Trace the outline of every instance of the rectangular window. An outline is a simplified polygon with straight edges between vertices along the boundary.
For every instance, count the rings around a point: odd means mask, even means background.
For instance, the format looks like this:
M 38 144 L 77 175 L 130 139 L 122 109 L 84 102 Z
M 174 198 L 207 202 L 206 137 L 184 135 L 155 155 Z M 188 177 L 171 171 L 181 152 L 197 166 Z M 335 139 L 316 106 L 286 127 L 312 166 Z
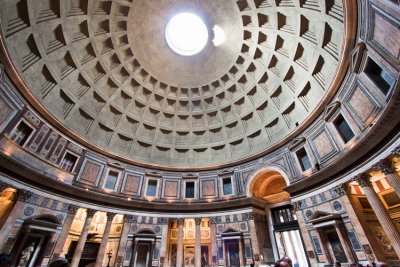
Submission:
M 395 83 L 395 79 L 384 69 L 378 65 L 375 61 L 368 57 L 366 66 L 365 71 L 366 75 L 375 83 L 384 95 L 386 96 L 390 89 L 394 84 Z
M 303 148 L 302 148 L 296 152 L 296 154 L 302 169 L 302 171 L 305 171 L 311 168 L 312 166 L 311 162 L 309 158 L 305 149 Z
M 21 146 L 25 146 L 24 145 L 30 136 L 32 134 L 33 130 L 28 124 L 23 121 L 21 121 L 15 130 L 11 137 L 11 140 Z
M 226 195 L 232 195 L 233 193 L 232 183 L 231 178 L 224 178 L 223 180 L 222 178 L 223 186 L 223 194 Z
M 112 190 L 114 190 L 118 179 L 119 173 L 114 171 L 109 171 L 104 187 L 104 188 Z
M 195 183 L 193 182 L 186 182 L 185 187 L 185 198 L 195 198 Z
M 74 168 L 76 163 L 77 163 L 78 157 L 70 153 L 66 152 L 63 159 L 62 160 L 60 164 L 60 167 L 65 170 L 69 172 L 72 172 Z
M 342 115 L 340 113 L 339 115 L 333 122 L 339 134 L 344 142 L 345 143 L 347 143 L 355 136 L 349 125 Z
M 156 180 L 149 180 L 147 185 L 146 196 L 151 197 L 156 197 L 157 195 L 157 189 L 158 181 Z

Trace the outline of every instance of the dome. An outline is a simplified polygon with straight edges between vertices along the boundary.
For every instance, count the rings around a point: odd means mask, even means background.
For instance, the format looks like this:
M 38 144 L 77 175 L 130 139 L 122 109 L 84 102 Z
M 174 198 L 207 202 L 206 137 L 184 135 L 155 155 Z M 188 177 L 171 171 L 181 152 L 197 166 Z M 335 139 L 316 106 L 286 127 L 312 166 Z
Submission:
M 290 141 L 322 112 L 322 108 L 337 90 L 344 72 L 338 71 L 347 64 L 343 59 L 347 57 L 350 35 L 346 35 L 346 17 L 328 5 L 326 13 L 321 5 L 295 4 L 291 1 L 235 1 L 226 0 L 216 1 L 95 1 L 92 6 L 80 1 L 54 2 L 44 1 L 22 12 L 23 5 L 3 9 L 1 14 L 8 54 L 24 86 L 23 93 L 45 117 L 70 137 L 98 152 L 141 166 L 157 166 L 161 169 L 204 169 L 225 166 L 255 158 L 277 148 Z M 183 56 L 175 53 L 168 44 L 166 37 L 167 24 L 175 15 L 187 12 L 194 14 L 203 20 L 209 37 L 201 51 L 191 56 Z M 18 14 L 21 24 L 13 24 L 11 20 Z M 223 42 L 217 44 L 212 40 L 222 35 Z
M 162 266 L 166 267 L 241 266 L 272 266 L 292 264 L 299 267 L 345 265 L 373 265 L 378 261 L 397 267 L 400 262 L 400 116 L 400 42 L 400 4 L 396 0 L 0 0 L 0 240 L 1 260 L 8 261 L 10 266 L 51 266 L 68 262 L 72 266 Z

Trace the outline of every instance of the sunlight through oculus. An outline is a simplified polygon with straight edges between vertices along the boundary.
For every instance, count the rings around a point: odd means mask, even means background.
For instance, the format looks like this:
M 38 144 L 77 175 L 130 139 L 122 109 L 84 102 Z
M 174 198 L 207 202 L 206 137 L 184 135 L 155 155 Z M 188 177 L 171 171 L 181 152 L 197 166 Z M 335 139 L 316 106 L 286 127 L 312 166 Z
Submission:
M 183 56 L 190 56 L 194 55 L 198 53 L 206 46 L 208 39 L 208 30 L 205 24 L 201 18 L 194 14 L 190 13 L 181 13 L 174 16 L 168 23 L 166 27 L 165 33 L 166 41 L 169 47 L 176 53 Z

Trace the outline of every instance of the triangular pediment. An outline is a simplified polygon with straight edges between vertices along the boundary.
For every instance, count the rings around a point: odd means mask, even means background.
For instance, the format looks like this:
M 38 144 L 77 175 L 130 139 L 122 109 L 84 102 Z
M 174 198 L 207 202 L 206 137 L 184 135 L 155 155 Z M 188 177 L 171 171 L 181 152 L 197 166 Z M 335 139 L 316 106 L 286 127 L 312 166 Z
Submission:
M 337 214 L 320 211 L 316 211 L 316 212 L 312 214 L 309 218 L 309 222 L 313 224 L 318 223 L 329 221 L 333 221 L 340 220 L 341 218 L 340 214 Z
M 148 171 L 147 173 L 146 171 L 146 176 L 158 177 L 162 177 L 162 173 L 161 173 L 154 171 Z
M 108 165 L 115 168 L 121 169 L 125 169 L 125 166 L 120 163 L 116 162 L 109 162 Z
M 230 175 L 234 173 L 234 170 L 224 170 L 220 172 L 219 171 L 218 176 L 229 175 Z
M 196 179 L 198 178 L 198 174 L 188 173 L 187 174 L 183 174 L 182 177 L 184 179 Z
M 317 219 L 320 218 L 329 216 L 332 213 L 329 213 L 321 211 L 317 211 L 313 213 L 309 218 L 309 220 Z
M 337 102 L 332 103 L 325 108 L 323 116 L 326 122 L 330 120 L 339 108 L 340 108 L 341 104 L 339 101 L 335 101 Z
M 306 140 L 306 138 L 304 137 L 297 137 L 299 138 L 294 138 L 289 145 L 289 147 L 288 147 L 290 151 L 292 151 L 296 149 L 296 148 L 301 146 Z

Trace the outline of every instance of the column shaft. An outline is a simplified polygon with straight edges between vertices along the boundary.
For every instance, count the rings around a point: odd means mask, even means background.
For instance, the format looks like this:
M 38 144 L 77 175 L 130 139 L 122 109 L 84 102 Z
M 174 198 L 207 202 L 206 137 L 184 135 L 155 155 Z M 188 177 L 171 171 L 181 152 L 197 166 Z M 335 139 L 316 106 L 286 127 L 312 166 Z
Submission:
M 16 221 L 22 213 L 27 200 L 28 200 L 31 195 L 31 193 L 27 191 L 23 190 L 18 190 L 15 197 L 16 201 L 16 202 L 3 225 L 1 229 L 0 230 L 0 239 L 4 242 L 2 245 L 6 242 L 9 235 Z
M 83 250 L 87 238 L 89 227 L 92 221 L 95 211 L 93 210 L 87 210 L 87 214 L 85 222 L 82 228 L 81 234 L 80 236 L 75 250 L 73 256 L 71 263 L 71 267 L 77 267 L 79 264 Z
M 183 234 L 184 236 L 183 230 L 184 222 L 184 218 L 179 218 L 178 221 L 178 233 L 177 252 L 177 257 L 176 262 L 177 262 L 176 266 L 178 267 L 182 267 L 183 265 Z
M 195 218 L 195 267 L 201 267 L 201 227 L 200 229 L 201 223 L 201 218 Z
M 98 253 L 96 259 L 95 267 L 101 267 L 104 258 L 107 245 L 110 232 L 112 224 L 112 221 L 115 215 L 116 214 L 111 213 L 107 213 L 107 220 L 106 224 L 102 238 Z
M 259 244 L 258 236 L 255 223 L 254 218 L 250 217 L 248 221 L 249 225 L 249 229 L 250 233 L 252 250 L 253 252 L 254 264 L 257 265 L 261 262 L 255 260 L 255 255 L 258 255 L 258 259 L 260 259 L 260 255 Z M 252 216 L 254 216 L 253 214 Z
M 63 226 L 61 233 L 60 233 L 53 252 L 53 258 L 57 257 L 63 254 L 63 249 L 69 233 L 71 227 L 77 211 L 78 207 L 73 205 L 69 205 L 68 213 L 64 221 Z
M 120 238 L 118 249 L 116 257 L 116 263 L 115 265 L 116 267 L 123 266 L 124 261 L 125 257 L 126 246 L 127 244 L 128 236 L 132 220 L 132 216 L 128 215 L 125 215 L 124 218 L 124 222 L 123 227 Z M 120 260 L 120 265 L 118 265 L 119 263 Z
M 160 262 L 162 257 L 164 262 L 161 265 L 161 267 L 163 266 L 167 266 L 168 265 L 167 262 L 168 259 L 167 254 L 168 238 L 169 220 L 167 219 L 165 219 L 164 223 L 163 221 L 162 232 L 160 248 Z
M 238 240 L 239 244 L 239 256 L 240 266 L 245 266 L 244 256 L 243 241 L 244 240 L 240 239 Z
M 380 223 L 387 236 L 393 247 L 398 257 L 400 257 L 400 234 L 396 226 L 392 220 L 388 212 L 380 200 L 379 197 L 373 188 L 369 180 L 369 177 L 363 176 L 357 180 L 361 186 L 363 190 Z
M 400 177 L 397 173 L 393 172 L 394 173 L 390 173 L 386 174 L 386 176 L 389 180 L 397 194 L 400 198 Z
M 210 246 L 211 260 L 209 263 L 210 265 L 213 264 L 213 259 L 215 256 L 215 258 L 218 262 L 218 247 L 216 237 L 216 225 L 214 220 L 213 222 L 213 218 L 210 218 L 210 232 L 211 242 Z

